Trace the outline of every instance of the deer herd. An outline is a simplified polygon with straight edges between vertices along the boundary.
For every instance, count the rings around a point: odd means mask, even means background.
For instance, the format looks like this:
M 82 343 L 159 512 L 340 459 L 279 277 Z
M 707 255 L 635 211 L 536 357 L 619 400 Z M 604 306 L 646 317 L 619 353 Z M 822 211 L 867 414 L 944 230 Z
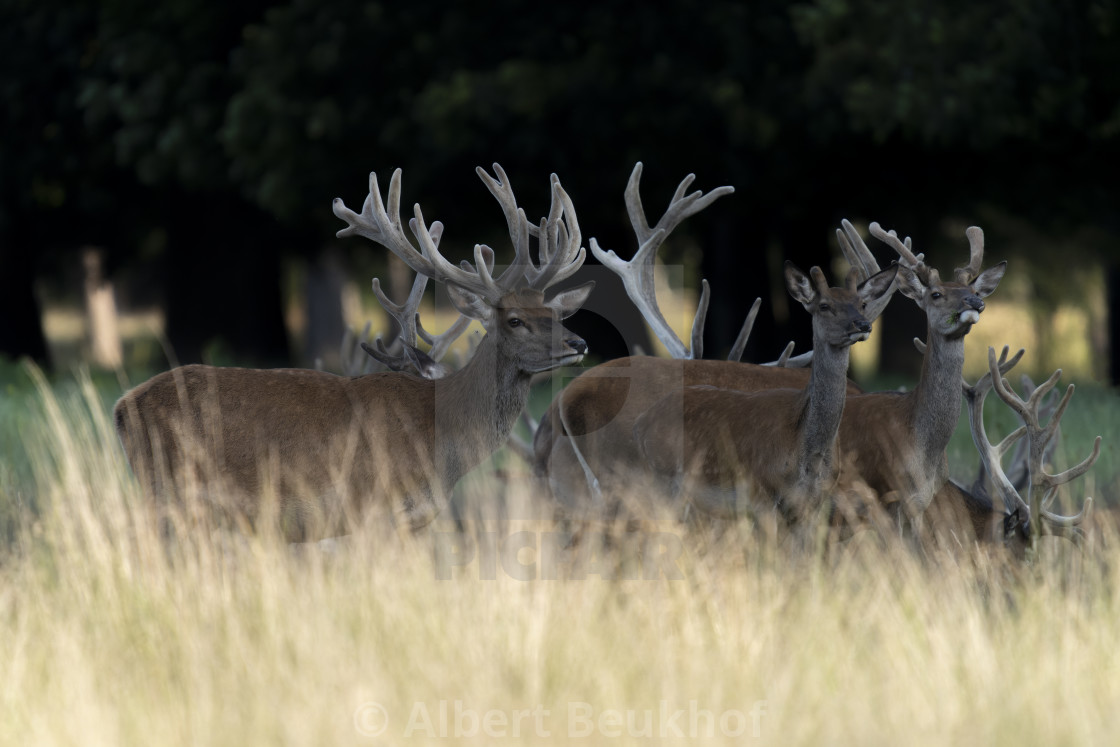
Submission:
M 657 250 L 679 223 L 734 189 L 687 193 L 694 176 L 684 178 L 657 224 L 649 225 L 639 192 L 642 163 L 636 164 L 624 194 L 639 249 L 628 262 L 590 238 L 590 252 L 622 280 L 627 293 L 671 358 L 636 355 L 590 367 L 557 394 L 537 424 L 525 415 L 534 376 L 582 362 L 589 346 L 562 325 L 591 295 L 593 282 L 550 293 L 580 270 L 587 253 L 572 201 L 554 174 L 548 215 L 530 223 L 501 167 L 476 171 L 504 212 L 513 252 L 499 272 L 494 249 L 476 243 L 471 259 L 453 263 L 441 254 L 442 223 L 427 223 L 417 203 L 405 233 L 400 214 L 401 171 L 394 171 L 384 198 L 375 174 L 360 213 L 335 200 L 334 214 L 347 223 L 338 236 L 362 236 L 388 249 L 417 274 L 405 303 L 393 303 L 374 278 L 373 291 L 400 331 L 392 345 L 377 338 L 345 376 L 308 369 L 250 369 L 189 365 L 167 371 L 125 393 L 113 411 L 119 438 L 144 491 L 165 505 L 189 505 L 255 525 L 274 520 L 287 541 L 304 542 L 345 534 L 369 520 L 419 531 L 445 509 L 459 479 L 508 442 L 520 417 L 535 427 L 531 444 L 514 440 L 531 465 L 537 486 L 562 520 L 637 520 L 658 516 L 703 523 L 747 516 L 783 527 L 796 542 L 818 537 L 822 526 L 842 537 L 868 528 L 943 547 L 1003 546 L 1025 554 L 1044 533 L 1079 537 L 1092 499 L 1074 516 L 1059 515 L 1053 505 L 1059 486 L 1087 472 L 1099 455 L 1100 437 L 1082 463 L 1056 475 L 1049 470 L 1073 386 L 1055 403 L 1059 371 L 1037 388 L 1024 376 L 1025 399 L 1003 378 L 1022 356 L 989 350 L 987 372 L 973 385 L 963 379 L 964 340 L 1006 271 L 1005 261 L 984 269 L 984 235 L 979 227 L 968 228 L 969 261 L 944 277 L 906 240 L 872 222 L 869 234 L 890 248 L 894 260 L 884 270 L 853 225 L 845 220 L 836 234 L 850 271 L 834 286 L 819 266 L 806 271 L 785 263 L 785 288 L 811 318 L 813 351 L 791 358 L 792 345 L 772 364 L 740 362 L 760 301 L 756 302 L 726 361 L 702 359 L 702 337 L 710 290 L 705 280 L 689 344 L 680 340 L 657 305 L 654 277 Z M 927 317 L 920 377 L 910 391 L 865 392 L 848 378 L 850 347 L 865 340 L 897 289 Z M 947 452 L 964 401 L 980 464 L 978 478 L 967 487 L 950 479 Z M 443 285 L 459 318 L 440 335 L 425 330 L 417 313 L 429 279 Z M 1024 425 L 993 446 L 984 426 L 984 399 L 993 388 Z M 467 362 L 454 370 L 441 360 L 474 319 L 486 330 Z

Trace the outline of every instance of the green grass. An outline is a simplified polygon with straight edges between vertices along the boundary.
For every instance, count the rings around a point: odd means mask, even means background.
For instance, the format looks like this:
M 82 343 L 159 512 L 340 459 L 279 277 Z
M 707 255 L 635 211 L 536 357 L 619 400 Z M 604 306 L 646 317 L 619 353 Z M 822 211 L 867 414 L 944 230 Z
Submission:
M 551 566 L 546 554 L 557 528 L 539 519 L 486 524 L 495 552 L 475 549 L 463 567 L 450 567 L 462 542 L 443 519 L 414 539 L 376 533 L 355 537 L 334 552 L 291 549 L 264 537 L 198 533 L 164 545 L 120 453 L 107 413 L 120 386 L 82 374 L 48 382 L 19 369 L 6 369 L 2 389 L 0 497 L 10 532 L 0 564 L 0 744 L 288 744 L 600 743 L 620 732 L 619 743 L 714 744 L 1112 744 L 1120 730 L 1120 685 L 1110 656 L 1120 645 L 1120 542 L 1106 529 L 1081 551 L 1064 542 L 1047 542 L 1035 563 L 1009 566 L 968 555 L 955 564 L 932 566 L 861 541 L 816 558 L 791 559 L 777 547 L 732 533 L 714 545 L 671 525 L 659 527 L 669 551 L 655 569 L 679 571 L 644 580 L 632 542 L 597 551 L 585 566 Z M 1118 398 L 1109 390 L 1079 389 L 1066 419 L 1059 468 L 1082 458 L 1097 432 L 1105 437 L 1104 452 L 1089 482 L 1109 501 L 1115 499 Z M 503 500 L 532 503 L 536 497 L 516 481 L 504 487 Z M 467 486 L 485 501 L 499 489 L 481 477 Z

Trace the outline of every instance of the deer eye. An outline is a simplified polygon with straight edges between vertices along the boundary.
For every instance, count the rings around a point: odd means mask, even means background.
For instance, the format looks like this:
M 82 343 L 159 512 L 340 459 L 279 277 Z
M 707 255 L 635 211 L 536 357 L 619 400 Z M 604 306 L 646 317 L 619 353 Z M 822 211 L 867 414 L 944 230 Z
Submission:
M 819 308 L 819 311 L 826 312 L 830 310 L 830 305 L 826 303 L 821 303 L 818 308 Z
M 511 328 L 516 327 L 522 326 L 523 323 L 521 319 L 516 317 L 513 317 L 508 320 L 508 324 Z
M 944 296 L 943 295 L 940 291 L 935 291 L 931 294 L 931 298 L 935 300 L 940 299 Z

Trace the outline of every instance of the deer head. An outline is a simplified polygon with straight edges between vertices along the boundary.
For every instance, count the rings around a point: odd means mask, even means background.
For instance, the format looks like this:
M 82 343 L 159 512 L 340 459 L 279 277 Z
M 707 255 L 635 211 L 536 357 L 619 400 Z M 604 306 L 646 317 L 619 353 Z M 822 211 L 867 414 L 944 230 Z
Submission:
M 1006 271 L 1006 262 L 1002 262 L 984 271 L 980 270 L 984 252 L 983 230 L 974 226 L 966 230 L 970 245 L 970 262 L 966 267 L 955 269 L 953 281 L 942 281 L 937 270 L 928 266 L 920 255 L 916 256 L 894 233 L 885 231 L 876 223 L 871 223 L 870 230 L 873 235 L 891 246 L 900 254 L 899 291 L 917 303 L 926 314 L 930 332 L 948 339 L 959 339 L 968 333 L 985 307 L 983 299 L 992 294 Z
M 585 342 L 558 323 L 576 311 L 587 298 L 595 283 L 587 283 L 545 300 L 544 291 L 570 277 L 581 267 L 586 255 L 573 204 L 554 173 L 551 178 L 552 200 L 549 215 L 537 225 L 529 224 L 524 210 L 518 207 L 508 177 L 499 164 L 493 164 L 496 179 L 480 167 L 476 171 L 503 209 L 514 249 L 514 258 L 498 277 L 494 276 L 494 250 L 483 244 L 474 245 L 474 265 L 464 259 L 458 266 L 444 259 L 437 249 L 443 226 L 437 221 L 428 229 L 418 203 L 408 224 L 420 246 L 419 252 L 404 234 L 399 215 L 401 170 L 394 171 L 388 191 L 388 209 L 383 202 L 375 173 L 370 176 L 370 193 L 358 214 L 336 199 L 333 207 L 335 214 L 349 224 L 337 236 L 361 235 L 387 247 L 421 276 L 445 283 L 452 303 L 464 318 L 480 320 L 487 332 L 487 344 L 494 348 L 499 359 L 512 361 L 519 372 L 528 375 L 579 362 L 588 349 Z M 406 332 L 423 333 L 402 314 L 395 315 Z M 424 289 L 418 279 L 409 300 L 417 302 Z M 530 243 L 536 238 L 539 264 L 532 261 Z M 403 307 L 413 318 L 415 307 L 407 304 Z M 384 306 L 388 299 L 377 293 Z
M 808 277 L 788 260 L 785 264 L 785 279 L 788 291 L 812 316 L 814 351 L 822 342 L 834 348 L 846 348 L 869 337 L 873 323 L 868 317 L 868 306 L 876 305 L 885 297 L 889 297 L 896 275 L 896 266 L 877 272 L 860 284 L 860 271 L 853 267 L 846 276 L 844 287 L 830 287 L 820 267 L 812 267 Z

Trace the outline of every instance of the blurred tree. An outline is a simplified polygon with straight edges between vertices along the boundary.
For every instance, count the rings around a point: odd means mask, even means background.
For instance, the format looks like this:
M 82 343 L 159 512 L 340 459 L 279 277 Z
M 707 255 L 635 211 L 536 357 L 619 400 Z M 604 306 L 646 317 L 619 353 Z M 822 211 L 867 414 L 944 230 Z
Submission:
M 1096 256 L 1116 237 L 1114 164 L 1120 123 L 1118 0 L 978 4 L 836 0 L 633 4 L 567 3 L 527 7 L 509 0 L 469 7 L 424 0 L 404 4 L 349 0 L 325 4 L 307 0 L 204 5 L 178 0 L 153 5 L 131 0 L 38 4 L 12 0 L 4 10 L 3 124 L 22 136 L 0 145 L 5 177 L 0 252 L 5 273 L 34 273 L 18 246 L 104 244 L 116 263 L 133 262 L 139 245 L 160 247 L 171 340 L 182 360 L 196 360 L 209 341 L 221 336 L 239 358 L 269 359 L 287 350 L 280 315 L 280 256 L 319 253 L 338 227 L 329 199 L 362 200 L 369 171 L 405 170 L 404 202 L 423 201 L 426 218 L 445 221 L 447 254 L 465 257 L 475 241 L 505 248 L 505 226 L 471 169 L 497 161 L 505 166 L 528 213 L 540 215 L 549 201 L 544 175 L 556 171 L 575 200 L 584 234 L 627 256 L 634 248 L 621 194 L 633 161 L 645 161 L 643 195 L 650 214 L 662 209 L 680 177 L 695 171 L 698 189 L 733 183 L 738 191 L 680 229 L 667 248 L 669 263 L 697 254 L 714 290 L 707 354 L 727 349 L 755 295 L 767 299 L 746 359 L 772 359 L 791 335 L 808 345 L 808 321 L 783 309 L 778 266 L 786 257 L 805 267 L 830 262 L 839 218 L 876 220 L 914 236 L 921 249 L 958 263 L 962 237 L 942 237 L 946 220 L 981 223 L 985 214 L 1019 215 L 1046 235 L 1087 235 L 1082 226 L 1102 227 Z M 904 341 L 886 348 L 895 367 L 912 367 L 910 304 L 895 303 L 883 323 Z M 597 352 L 620 354 L 614 340 L 584 328 Z M 605 315 L 624 328 L 636 322 L 620 319 L 622 303 Z M 614 302 L 623 292 L 602 286 L 596 295 Z M 341 242 L 344 252 L 365 251 L 357 242 Z M 11 308 L 28 309 L 28 301 L 8 297 Z M 15 352 L 34 352 L 32 342 L 20 342 Z
M 1115 163 L 1120 152 L 1120 81 L 1114 73 L 1120 54 L 1120 3 L 1115 0 L 1077 0 L 1069 2 L 930 3 L 914 0 L 885 4 L 864 0 L 817 0 L 796 5 L 791 14 L 800 39 L 814 51 L 804 79 L 807 106 L 823 115 L 812 129 L 827 143 L 850 134 L 873 144 L 866 160 L 867 178 L 851 185 L 880 193 L 870 201 L 883 223 L 923 237 L 934 237 L 931 216 L 956 216 L 984 225 L 980 217 L 1002 214 L 1022 217 L 1003 234 L 988 232 L 988 244 L 1002 254 L 1026 255 L 1028 267 L 1039 268 L 1034 283 L 1043 314 L 1052 313 L 1060 299 L 1077 299 L 1079 290 L 1069 284 L 1077 275 L 1054 270 L 1087 260 L 1115 261 L 1117 243 Z M 1079 251 L 1057 253 L 1053 242 L 1010 242 L 1025 235 L 1096 237 Z M 903 335 L 884 345 L 886 352 L 908 352 Z M 1120 349 L 1120 324 L 1111 324 L 1111 350 Z M 1120 371 L 1113 367 L 1111 378 L 1120 384 Z
M 44 259 L 44 249 L 74 238 L 79 232 L 73 220 L 59 219 L 62 215 L 77 217 L 83 209 L 104 208 L 105 204 L 78 187 L 84 158 L 98 159 L 99 153 L 83 134 L 80 116 L 73 104 L 75 74 L 84 60 L 94 25 L 91 10 L 81 4 L 56 7 L 46 4 L 14 0 L 0 5 L 0 91 L 0 176 L 0 273 L 6 289 L 0 295 L 0 354 L 30 357 L 43 364 L 48 356 L 33 285 L 36 276 L 52 269 Z M 95 243 L 97 226 L 82 223 L 82 241 Z
M 647 162 L 643 192 L 649 212 L 662 209 L 678 179 L 694 170 L 701 189 L 731 183 L 747 190 L 680 228 L 667 261 L 678 262 L 691 234 L 704 245 L 704 274 L 712 276 L 716 298 L 708 350 L 728 349 L 754 295 L 770 296 L 769 274 L 759 267 L 766 234 L 808 212 L 797 207 L 771 223 L 773 203 L 750 195 L 783 169 L 768 165 L 771 148 L 795 102 L 791 97 L 800 68 L 784 3 L 711 2 L 700 9 L 688 2 L 628 7 L 624 14 L 611 4 L 547 4 L 527 13 L 520 3 L 504 2 L 469 8 L 422 0 L 405 5 L 361 2 L 320 3 L 290 0 L 247 31 L 236 65 L 245 82 L 232 101 L 222 132 L 237 177 L 252 198 L 278 215 L 309 209 L 334 228 L 324 197 L 346 189 L 348 201 L 359 200 L 367 171 L 374 167 L 385 178 L 394 166 L 405 167 L 405 202 L 422 195 L 429 220 L 437 216 L 450 226 L 444 240 L 449 253 L 470 251 L 454 242 L 488 240 L 500 249 L 504 227 L 494 221 L 497 209 L 476 210 L 486 200 L 470 169 L 477 164 L 504 163 L 530 215 L 548 203 L 541 175 L 558 171 L 575 200 L 585 232 L 624 254 L 636 249 L 623 210 L 622 191 L 634 160 Z M 822 226 L 815 247 L 798 247 L 797 254 L 826 258 Z M 755 341 L 776 336 L 769 324 L 759 323 Z M 745 224 L 758 229 L 746 238 L 728 226 Z M 598 296 L 621 296 L 621 288 L 600 288 Z M 594 350 L 605 351 L 587 329 Z
M 243 198 L 230 181 L 228 161 L 218 136 L 229 100 L 238 85 L 229 63 L 248 22 L 259 18 L 269 3 L 204 4 L 178 0 L 153 4 L 131 0 L 108 0 L 98 4 L 96 43 L 88 65 L 80 72 L 78 104 L 91 131 L 110 143 L 115 161 L 130 171 L 137 191 L 145 192 L 143 225 L 158 226 L 166 238 L 157 266 L 163 285 L 168 337 L 175 357 L 182 362 L 200 361 L 208 347 L 219 341 L 239 360 L 285 363 L 288 357 L 281 302 L 280 260 L 283 253 L 306 236 L 305 222 L 297 221 L 285 226 Z

